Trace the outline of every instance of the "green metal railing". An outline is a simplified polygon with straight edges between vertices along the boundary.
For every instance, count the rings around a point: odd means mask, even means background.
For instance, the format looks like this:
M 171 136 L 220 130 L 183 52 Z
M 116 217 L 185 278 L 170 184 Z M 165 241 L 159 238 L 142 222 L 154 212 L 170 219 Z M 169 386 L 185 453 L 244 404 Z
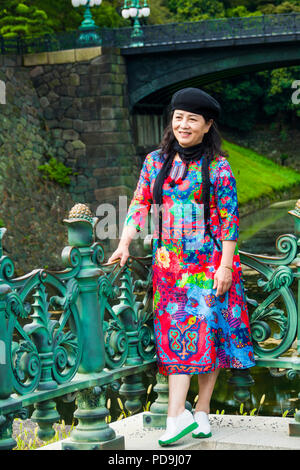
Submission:
M 95 240 L 95 228 L 98 221 L 84 204 L 76 204 L 63 222 L 67 225 L 69 245 L 62 250 L 63 271 L 36 269 L 21 277 L 14 277 L 14 265 L 11 258 L 2 253 L 2 238 L 7 229 L 0 230 L 0 449 L 13 449 L 16 444 L 11 433 L 14 417 L 28 418 L 28 407 L 34 405 L 34 410 L 31 419 L 39 425 L 39 438 L 46 440 L 54 435 L 53 424 L 59 420 L 55 399 L 76 393 L 77 409 L 74 414 L 78 421 L 69 438 L 63 444 L 63 449 L 124 449 L 124 437 L 116 435 L 107 422 L 106 394 L 109 386 L 125 398 L 125 407 L 131 414 L 142 410 L 141 396 L 146 392 L 142 377 L 146 374 L 156 378 L 155 391 L 158 397 L 143 417 L 145 427 L 164 427 L 166 419 L 168 402 L 168 378 L 157 373 L 152 315 L 153 304 L 151 243 L 144 243 L 148 253 L 143 257 L 130 257 L 122 268 L 118 262 L 105 264 L 103 246 Z M 300 306 L 292 291 L 292 284 L 298 281 L 298 295 L 300 287 L 300 200 L 294 210 L 289 212 L 295 221 L 295 234 L 284 234 L 275 241 L 280 257 L 261 256 L 240 251 L 241 262 L 260 275 L 257 284 L 263 295 L 263 300 L 251 299 L 246 292 L 257 366 L 268 367 L 273 374 L 285 374 L 291 379 L 300 374 Z M 247 399 L 253 381 L 248 370 L 234 369 L 229 381 L 235 388 L 235 398 L 240 401 Z M 300 435 L 300 416 L 297 411 L 294 424 L 290 426 L 290 434 Z
M 54 433 L 52 426 L 60 417 L 56 410 L 54 399 L 77 391 L 77 409 L 75 416 L 79 422 L 65 448 L 123 448 L 125 438 L 117 436 L 104 420 L 109 413 L 105 406 L 106 388 L 110 386 L 126 399 L 125 404 L 127 410 L 133 413 L 142 408 L 141 397 L 145 391 L 140 374 L 147 372 L 155 373 L 155 351 L 151 321 L 152 308 L 151 275 L 151 255 L 140 258 L 131 257 L 122 269 L 118 263 L 105 265 L 102 245 L 94 240 L 94 231 L 97 218 L 93 218 L 85 205 L 75 205 L 65 222 L 68 228 L 68 239 L 70 246 L 63 248 L 62 259 L 66 268 L 62 271 L 50 271 L 37 269 L 21 277 L 13 278 L 14 266 L 12 260 L 1 252 L 0 267 L 0 449 L 12 449 L 16 444 L 12 436 L 12 423 L 15 416 L 26 417 L 26 407 L 33 404 L 35 409 L 31 418 L 39 424 L 39 437 L 45 440 L 50 439 Z M 1 239 L 7 229 L 1 228 Z
M 181 44 L 185 48 L 198 46 L 215 46 L 217 41 L 220 45 L 233 45 L 261 42 L 294 41 L 300 38 L 300 12 L 291 13 L 262 15 L 262 16 L 224 18 L 211 19 L 194 22 L 172 23 L 160 25 L 142 25 L 138 42 L 133 34 L 133 28 L 129 27 L 121 28 L 96 28 L 100 39 L 87 41 L 80 41 L 81 30 L 77 30 L 31 37 L 24 37 L 6 38 L 0 35 L 0 54 L 23 54 L 64 50 L 101 45 L 107 47 L 115 47 L 124 49 L 130 49 L 132 53 L 144 47 L 167 48 L 174 47 L 178 48 Z

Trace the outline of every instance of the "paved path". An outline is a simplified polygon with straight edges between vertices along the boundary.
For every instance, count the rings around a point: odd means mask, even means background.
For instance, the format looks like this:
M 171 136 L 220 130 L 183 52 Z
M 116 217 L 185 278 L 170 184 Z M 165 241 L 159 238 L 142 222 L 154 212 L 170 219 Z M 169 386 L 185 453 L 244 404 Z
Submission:
M 212 437 L 207 439 L 194 439 L 191 434 L 182 439 L 179 444 L 162 448 L 158 444 L 158 439 L 164 430 L 151 430 L 143 428 L 143 413 L 139 414 L 110 424 L 110 426 L 116 431 L 116 435 L 125 435 L 125 446 L 127 451 L 137 450 L 205 450 L 300 450 L 300 437 L 295 437 L 289 436 L 289 423 L 295 422 L 293 418 L 280 418 L 253 416 L 217 415 L 210 415 L 210 419 L 212 430 Z M 61 450 L 61 445 L 59 442 L 42 448 L 39 450 Z

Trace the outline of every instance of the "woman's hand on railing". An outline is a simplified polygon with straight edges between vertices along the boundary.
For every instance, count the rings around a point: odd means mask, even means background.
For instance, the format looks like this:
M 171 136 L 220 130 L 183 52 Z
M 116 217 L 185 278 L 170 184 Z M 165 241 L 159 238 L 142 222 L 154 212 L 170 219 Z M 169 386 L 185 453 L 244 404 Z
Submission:
M 129 249 L 128 245 L 122 244 L 120 243 L 118 247 L 114 252 L 109 259 L 108 258 L 107 264 L 111 263 L 119 259 L 120 259 L 120 264 L 121 268 L 125 263 L 129 256 L 130 256 Z
M 120 258 L 120 266 L 123 267 L 127 259 L 130 255 L 129 251 L 129 247 L 131 242 L 134 238 L 137 232 L 136 228 L 133 226 L 124 226 L 122 234 L 119 243 L 118 247 L 108 260 L 107 264 L 111 263 Z

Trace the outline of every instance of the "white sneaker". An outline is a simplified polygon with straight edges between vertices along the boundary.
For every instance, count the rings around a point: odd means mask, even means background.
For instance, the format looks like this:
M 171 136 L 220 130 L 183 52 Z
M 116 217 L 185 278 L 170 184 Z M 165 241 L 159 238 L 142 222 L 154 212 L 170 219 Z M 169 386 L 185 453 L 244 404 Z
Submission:
M 185 409 L 181 414 L 176 417 L 167 417 L 166 427 L 166 431 L 161 437 L 158 442 L 160 446 L 165 446 L 174 443 L 192 431 L 197 428 L 197 424 L 195 421 L 191 412 Z
M 198 426 L 194 433 L 193 432 L 192 437 L 197 438 L 207 438 L 212 436 L 209 420 L 208 415 L 206 412 L 200 411 L 194 413 L 194 418 Z

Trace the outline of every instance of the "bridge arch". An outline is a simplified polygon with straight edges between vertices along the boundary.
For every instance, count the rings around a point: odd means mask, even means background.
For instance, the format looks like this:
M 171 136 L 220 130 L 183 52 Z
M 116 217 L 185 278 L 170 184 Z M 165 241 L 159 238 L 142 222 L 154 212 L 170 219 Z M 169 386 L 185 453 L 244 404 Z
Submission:
M 210 47 L 190 50 L 184 49 L 168 52 L 164 51 L 139 54 L 125 54 L 127 63 L 129 100 L 131 109 L 137 106 L 143 106 L 151 108 L 164 107 L 169 103 L 171 96 L 176 90 L 186 86 L 192 86 L 199 87 L 212 82 L 256 71 L 291 66 L 300 64 L 300 41 L 293 40 L 268 44 L 264 43 L 252 45 L 248 45 L 217 47 Z

